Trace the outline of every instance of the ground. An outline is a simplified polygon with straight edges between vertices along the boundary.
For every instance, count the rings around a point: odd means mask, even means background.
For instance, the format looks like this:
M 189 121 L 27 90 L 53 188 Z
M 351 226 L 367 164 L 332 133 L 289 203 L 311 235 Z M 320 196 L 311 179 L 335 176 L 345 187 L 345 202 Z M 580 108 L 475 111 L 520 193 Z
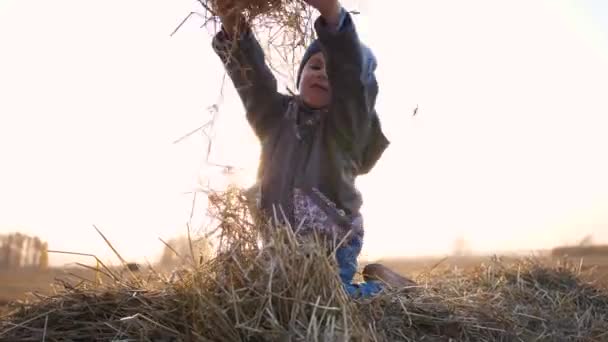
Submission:
M 52 268 L 45 270 L 32 269 L 10 270 L 0 270 L 0 320 L 3 313 L 7 311 L 7 306 L 12 302 L 18 300 L 31 300 L 33 292 L 45 295 L 52 295 L 54 292 L 54 287 L 58 285 L 56 280 L 68 280 L 72 283 L 77 283 L 83 279 L 86 279 L 94 281 L 96 277 L 96 272 L 83 268 Z
M 69 279 L 72 283 L 87 279 L 92 281 L 96 278 L 95 272 L 87 269 L 79 268 L 66 269 L 52 268 L 44 271 L 36 270 L 0 271 L 0 316 L 7 311 L 7 305 L 11 302 L 17 300 L 28 300 L 33 292 L 47 295 L 53 293 L 53 285 L 57 279 Z M 439 258 L 416 258 L 384 260 L 381 262 L 402 274 L 414 278 L 423 272 L 428 271 L 434 267 L 455 267 L 466 269 L 477 266 L 481 263 L 489 261 L 489 257 L 450 257 L 445 259 Z M 580 259 L 572 259 L 573 262 L 582 262 L 582 269 L 596 268 L 593 275 L 594 279 L 604 286 L 608 286 L 608 255 L 604 257 L 591 257 Z M 547 259 L 548 263 L 556 261 Z

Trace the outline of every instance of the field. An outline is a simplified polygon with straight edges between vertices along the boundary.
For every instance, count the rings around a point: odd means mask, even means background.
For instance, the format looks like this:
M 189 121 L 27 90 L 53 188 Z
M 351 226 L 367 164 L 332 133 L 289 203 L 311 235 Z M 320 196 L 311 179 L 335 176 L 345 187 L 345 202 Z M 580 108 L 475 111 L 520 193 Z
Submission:
M 95 272 L 84 268 L 52 268 L 45 270 L 28 269 L 16 270 L 0 270 L 0 314 L 7 312 L 9 304 L 16 301 L 27 301 L 36 298 L 34 294 L 38 294 L 47 296 L 55 294 L 55 288 L 59 282 L 65 281 L 71 284 L 77 284 L 84 279 L 94 281 L 96 276 Z
M 383 262 L 383 263 L 399 272 L 399 273 L 416 276 L 434 267 L 439 268 L 458 268 L 468 270 L 490 260 L 490 257 L 450 257 L 445 259 L 433 258 L 390 259 Z M 602 257 L 597 256 L 570 258 L 569 261 L 580 265 L 582 271 L 592 270 L 592 278 L 588 279 L 604 286 L 608 287 L 608 255 Z M 558 258 L 544 257 L 542 260 L 548 265 L 555 265 L 559 260 Z M 515 260 L 515 257 L 505 257 L 505 261 Z
M 0 339 L 15 341 L 116 340 L 211 341 L 464 341 L 605 341 L 608 337 L 608 256 L 597 255 L 565 261 L 546 256 L 533 258 L 451 257 L 446 259 L 428 258 L 384 260 L 380 262 L 417 281 L 418 285 L 405 288 L 390 289 L 371 299 L 351 300 L 343 290 L 335 268 L 335 262 L 317 241 L 296 238 L 292 229 L 278 229 L 271 225 L 252 225 L 246 208 L 237 192 L 209 198 L 219 217 L 220 242 L 217 257 L 198 262 L 191 257 L 192 268 L 183 271 L 172 281 L 148 276 L 147 270 L 141 270 L 141 277 L 120 276 L 117 269 L 110 270 L 102 285 L 97 282 L 95 272 L 88 269 L 0 272 L 0 299 L 9 304 L 0 320 Z M 38 292 L 40 300 L 28 305 L 11 306 L 8 302 L 24 298 L 32 291 Z M 58 278 L 69 282 L 57 287 L 58 296 L 44 297 L 53 293 L 52 283 Z
M 72 268 L 68 269 L 52 268 L 44 271 L 34 270 L 0 271 L 0 313 L 6 311 L 9 302 L 19 300 L 26 300 L 32 297 L 33 292 L 45 295 L 53 295 L 55 280 L 65 280 L 71 283 L 75 284 L 84 279 L 95 280 L 95 272 L 82 268 Z M 459 257 L 437 258 L 428 257 L 424 258 L 390 259 L 381 262 L 404 275 L 415 278 L 432 269 L 452 269 L 456 268 L 468 270 L 490 260 L 490 257 L 473 256 L 475 257 Z M 582 264 L 582 270 L 594 269 L 591 281 L 595 281 L 602 286 L 608 287 L 608 256 L 604 257 L 593 256 L 573 259 L 571 261 Z M 545 261 L 549 264 L 553 264 L 557 261 L 547 257 Z

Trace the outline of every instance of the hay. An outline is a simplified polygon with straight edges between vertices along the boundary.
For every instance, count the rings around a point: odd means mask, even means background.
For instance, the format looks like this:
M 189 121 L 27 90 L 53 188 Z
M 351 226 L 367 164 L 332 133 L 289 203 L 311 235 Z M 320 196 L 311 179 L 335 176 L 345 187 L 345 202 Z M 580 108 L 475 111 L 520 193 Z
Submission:
M 419 278 L 420 288 L 385 293 L 371 300 L 351 301 L 341 288 L 333 259 L 313 242 L 298 242 L 288 229 L 270 230 L 270 226 L 256 226 L 250 222 L 244 200 L 239 192 L 232 191 L 224 195 L 211 197 L 211 211 L 221 218 L 217 227 L 221 243 L 216 256 L 211 260 L 197 264 L 171 283 L 162 278 L 112 281 L 105 285 L 95 285 L 85 282 L 77 286 L 66 285 L 60 293 L 22 307 L 0 322 L 0 340 L 12 341 L 345 341 L 568 341 L 608 341 L 608 292 L 582 280 L 577 268 L 567 263 L 549 267 L 535 260 L 523 260 L 509 264 L 497 259 L 468 272 L 453 270 L 435 270 Z
M 313 8 L 301 0 L 197 0 L 203 11 L 194 11 L 187 15 L 171 34 L 173 36 L 194 14 L 203 19 L 202 27 L 211 28 L 214 34 L 218 32 L 221 24 L 220 13 L 227 14 L 233 12 L 240 13 L 247 26 L 238 26 L 235 34 L 239 35 L 242 27 L 249 27 L 256 35 L 266 54 L 265 58 L 268 65 L 273 71 L 294 87 L 299 59 L 307 47 L 315 38 L 314 21 L 314 13 Z
M 296 35 L 299 35 L 300 41 L 307 36 L 312 28 L 311 24 L 312 12 L 311 7 L 302 0 L 234 0 L 228 1 L 224 0 L 198 0 L 207 11 L 206 19 L 211 21 L 212 17 L 208 15 L 216 16 L 220 13 L 231 13 L 233 11 L 241 14 L 249 25 L 259 27 L 273 27 L 277 29 L 289 30 Z M 219 12 L 215 13 L 212 8 Z
M 220 14 L 227 15 L 234 13 L 238 13 L 249 27 L 255 32 L 262 36 L 267 44 L 267 52 L 285 52 L 305 48 L 314 38 L 315 34 L 312 7 L 302 0 L 197 0 L 203 8 L 203 13 L 191 12 L 171 35 L 176 32 L 192 14 L 197 14 L 204 19 L 203 27 L 212 23 L 216 30 L 221 23 Z M 285 58 L 284 53 L 279 56 Z M 292 59 L 296 56 L 292 54 Z
M 253 22 L 254 19 L 262 18 L 285 26 L 292 27 L 300 21 L 303 13 L 308 13 L 309 6 L 302 0 L 210 0 L 198 0 L 202 5 L 209 10 L 216 9 L 223 13 L 233 10 L 238 13 L 242 13 L 249 22 Z

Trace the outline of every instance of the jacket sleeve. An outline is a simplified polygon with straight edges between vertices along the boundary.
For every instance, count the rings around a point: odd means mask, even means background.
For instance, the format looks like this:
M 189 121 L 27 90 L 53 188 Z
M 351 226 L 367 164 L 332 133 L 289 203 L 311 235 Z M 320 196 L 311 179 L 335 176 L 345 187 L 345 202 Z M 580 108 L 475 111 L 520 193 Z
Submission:
M 358 167 L 359 175 L 367 174 L 371 171 L 390 144 L 390 142 L 382 130 L 378 114 L 375 109 L 373 109 L 370 134 L 366 143 L 362 149 Z
M 375 78 L 370 76 L 375 66 L 375 59 L 364 59 L 364 47 L 360 42 L 351 17 L 343 8 L 340 23 L 337 28 L 330 28 L 322 17 L 319 17 L 315 23 L 315 28 L 325 56 L 327 74 L 332 90 L 332 101 L 328 121 L 331 134 L 340 147 L 358 160 L 369 139 L 372 126 L 373 109 L 377 84 Z
M 266 64 L 264 52 L 255 37 L 251 29 L 247 27 L 235 40 L 231 40 L 222 28 L 214 37 L 212 43 L 213 49 L 220 58 L 245 108 L 247 120 L 258 137 L 263 140 L 271 129 L 278 123 L 283 114 L 286 96 L 279 93 L 277 89 L 277 82 L 271 71 Z

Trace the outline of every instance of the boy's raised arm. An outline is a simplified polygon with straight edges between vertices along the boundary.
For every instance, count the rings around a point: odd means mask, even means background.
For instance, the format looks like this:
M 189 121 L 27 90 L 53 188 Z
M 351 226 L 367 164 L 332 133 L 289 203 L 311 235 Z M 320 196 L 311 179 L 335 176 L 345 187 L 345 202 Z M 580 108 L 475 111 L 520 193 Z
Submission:
M 363 56 L 364 47 L 360 43 L 351 15 L 339 6 L 339 12 L 330 11 L 325 15 L 321 10 L 321 15 L 315 23 L 315 29 L 325 55 L 328 78 L 332 89 L 332 107 L 331 114 L 328 119 L 337 143 L 355 156 L 360 155 L 370 137 L 372 126 L 373 109 L 377 84 L 375 80 L 371 75 L 375 66 L 375 61 L 371 55 Z
M 271 71 L 265 63 L 265 55 L 259 43 L 255 38 L 251 29 L 244 24 L 240 16 L 222 18 L 222 28 L 213 39 L 212 46 L 220 58 L 240 97 L 246 111 L 246 116 L 255 133 L 260 139 L 264 139 L 266 135 L 279 120 L 283 113 L 283 105 L 285 97 L 277 91 L 277 82 Z M 238 24 L 239 30 L 235 31 Z M 240 32 L 237 36 L 236 32 Z

